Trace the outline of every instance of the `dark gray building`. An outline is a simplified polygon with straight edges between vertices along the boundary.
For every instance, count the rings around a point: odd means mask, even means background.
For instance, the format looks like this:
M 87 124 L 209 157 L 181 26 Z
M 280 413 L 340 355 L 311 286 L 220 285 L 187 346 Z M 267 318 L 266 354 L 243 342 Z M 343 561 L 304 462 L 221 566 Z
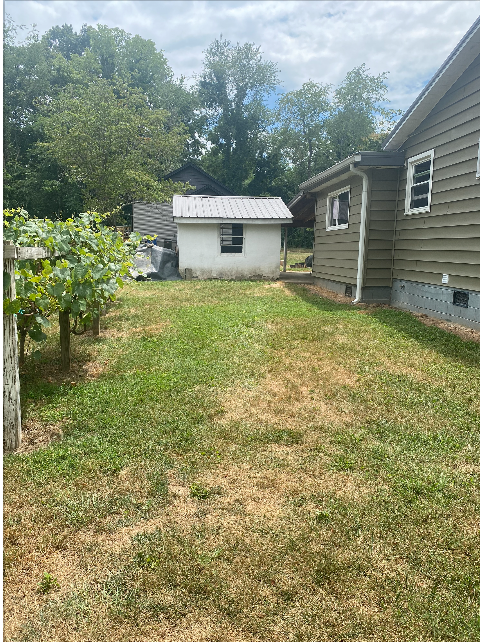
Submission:
M 157 244 L 169 247 L 175 247 L 177 240 L 177 226 L 173 219 L 173 205 L 169 203 L 156 203 L 134 202 L 133 207 L 133 230 L 143 236 L 150 235 L 157 235 Z M 189 162 L 178 169 L 165 176 L 164 179 L 176 182 L 189 183 L 194 189 L 186 192 L 187 195 L 228 196 L 234 195 L 231 191 L 207 173 L 193 163 Z

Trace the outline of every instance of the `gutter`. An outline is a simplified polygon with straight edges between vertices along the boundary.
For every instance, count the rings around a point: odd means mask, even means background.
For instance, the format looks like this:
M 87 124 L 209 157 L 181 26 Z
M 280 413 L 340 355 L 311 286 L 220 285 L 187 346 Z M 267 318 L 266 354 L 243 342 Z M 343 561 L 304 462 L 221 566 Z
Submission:
M 351 303 L 356 304 L 362 301 L 362 295 L 365 266 L 365 258 L 366 254 L 365 250 L 367 214 L 367 207 L 369 183 L 368 175 L 363 171 L 356 169 L 353 161 L 350 165 L 350 172 L 357 175 L 361 176 L 363 181 L 362 193 L 361 210 L 360 233 L 357 273 L 356 296 L 355 300 Z

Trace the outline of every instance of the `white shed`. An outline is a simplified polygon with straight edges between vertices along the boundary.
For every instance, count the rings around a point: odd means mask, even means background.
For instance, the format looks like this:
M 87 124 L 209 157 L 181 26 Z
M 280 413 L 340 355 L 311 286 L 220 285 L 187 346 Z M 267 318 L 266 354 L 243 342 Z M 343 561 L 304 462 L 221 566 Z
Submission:
M 191 270 L 194 278 L 204 279 L 213 278 L 227 279 L 260 278 L 278 279 L 279 275 L 279 257 L 281 241 L 281 226 L 292 222 L 292 214 L 280 198 L 271 197 L 215 196 L 173 196 L 173 217 L 178 227 L 179 269 L 181 274 L 185 274 L 185 268 Z

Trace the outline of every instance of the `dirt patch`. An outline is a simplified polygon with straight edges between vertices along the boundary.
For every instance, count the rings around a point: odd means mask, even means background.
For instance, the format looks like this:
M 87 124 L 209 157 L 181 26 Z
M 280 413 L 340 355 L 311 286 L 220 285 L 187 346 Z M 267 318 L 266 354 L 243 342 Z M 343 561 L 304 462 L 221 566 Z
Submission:
M 153 338 L 162 332 L 166 327 L 170 327 L 172 324 L 168 321 L 166 321 L 151 325 L 131 328 L 118 329 L 116 328 L 109 328 L 102 331 L 101 335 L 106 338 L 126 338 L 142 336 L 149 338 Z
M 326 289 L 317 285 L 311 285 L 307 284 L 302 286 L 307 289 L 311 294 L 314 294 L 335 302 L 343 304 L 352 304 L 352 297 L 348 297 Z M 363 307 L 366 304 L 358 304 Z
M 277 281 L 273 283 L 268 283 L 263 286 L 263 288 L 280 290 L 281 291 L 287 296 L 295 296 L 291 289 L 288 288 L 286 283 L 282 281 Z M 257 296 L 261 296 L 263 292 L 259 292 Z
M 32 452 L 41 448 L 45 448 L 51 444 L 60 440 L 63 435 L 62 425 L 66 422 L 53 423 L 45 424 L 33 418 L 27 418 L 22 424 L 22 442 L 20 448 L 14 451 L 19 454 L 24 454 Z
M 452 333 L 455 334 L 464 340 L 474 341 L 480 343 L 480 332 L 455 323 L 444 321 L 430 317 L 424 314 L 416 313 L 410 313 L 425 325 L 429 326 L 433 326 Z

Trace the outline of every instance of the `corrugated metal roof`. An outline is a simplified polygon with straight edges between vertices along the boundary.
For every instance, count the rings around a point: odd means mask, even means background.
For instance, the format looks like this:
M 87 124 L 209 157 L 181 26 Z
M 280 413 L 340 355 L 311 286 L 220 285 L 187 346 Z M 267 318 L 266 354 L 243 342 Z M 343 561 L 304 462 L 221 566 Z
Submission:
M 292 215 L 280 197 L 255 197 L 233 196 L 182 196 L 176 195 L 173 199 L 173 217 L 178 218 L 229 219 L 291 219 Z

